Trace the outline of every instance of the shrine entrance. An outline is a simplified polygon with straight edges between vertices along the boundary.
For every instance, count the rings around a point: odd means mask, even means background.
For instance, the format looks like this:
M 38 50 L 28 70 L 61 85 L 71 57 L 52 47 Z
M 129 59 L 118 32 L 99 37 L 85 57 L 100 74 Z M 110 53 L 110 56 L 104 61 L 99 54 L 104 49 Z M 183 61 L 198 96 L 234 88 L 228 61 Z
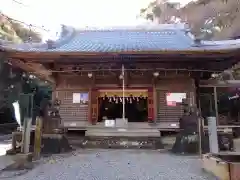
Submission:
M 98 114 L 98 121 L 101 122 L 107 119 L 113 119 L 122 118 L 123 114 L 123 98 L 125 98 L 125 117 L 128 121 L 129 122 L 146 122 L 148 119 L 148 94 L 147 90 L 126 90 L 125 93 L 125 97 L 122 96 L 122 94 L 121 90 L 113 90 L 105 91 L 107 90 L 102 91 L 101 89 L 100 94 L 100 95 L 98 99 L 98 109 L 99 107 Z

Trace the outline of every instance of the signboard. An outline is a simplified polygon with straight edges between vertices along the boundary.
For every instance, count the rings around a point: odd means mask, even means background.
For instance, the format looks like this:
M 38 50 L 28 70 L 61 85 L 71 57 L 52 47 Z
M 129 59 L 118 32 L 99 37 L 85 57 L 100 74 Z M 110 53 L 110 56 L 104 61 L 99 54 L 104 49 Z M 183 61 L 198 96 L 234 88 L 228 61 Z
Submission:
M 115 120 L 105 120 L 105 127 L 114 127 L 115 125 Z
M 184 98 L 185 100 L 186 98 L 186 93 L 168 93 L 167 92 L 166 97 L 167 106 L 176 106 L 178 102 L 179 103 L 182 103 Z
M 89 101 L 88 93 L 73 93 L 73 103 L 76 104 L 84 105 L 88 105 L 88 99 Z

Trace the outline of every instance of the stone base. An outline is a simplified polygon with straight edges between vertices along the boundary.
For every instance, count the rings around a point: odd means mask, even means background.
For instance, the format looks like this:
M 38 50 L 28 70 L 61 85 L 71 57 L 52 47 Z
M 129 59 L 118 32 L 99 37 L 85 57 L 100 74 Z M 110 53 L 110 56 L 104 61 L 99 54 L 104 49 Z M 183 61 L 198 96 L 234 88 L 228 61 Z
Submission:
M 20 153 L 21 154 L 18 154 L 14 156 L 13 155 L 13 159 L 14 163 L 8 167 L 7 168 L 7 169 L 12 170 L 19 170 L 26 169 L 30 168 L 32 160 L 33 160 L 33 154 L 31 153 L 24 154 Z
M 15 155 L 19 153 L 21 153 L 21 147 L 17 147 L 19 148 L 10 149 L 6 151 L 6 154 L 9 155 Z
M 156 138 L 160 137 L 160 133 L 159 130 L 151 128 L 147 129 L 128 128 L 122 128 L 118 127 L 120 128 L 95 128 L 89 129 L 86 131 L 85 136 L 90 137 L 137 137 L 156 137 Z
M 72 150 L 71 146 L 69 144 L 68 140 L 65 135 L 61 134 L 43 134 L 42 137 L 42 145 L 41 154 L 56 154 L 70 151 L 71 150 Z
M 72 149 L 69 144 L 68 141 L 68 140 L 64 134 L 43 134 L 42 137 L 42 142 L 41 154 L 50 154 L 66 152 L 71 150 Z M 8 156 L 9 155 L 13 155 L 17 154 L 21 152 L 21 147 L 16 147 L 7 151 Z M 34 133 L 31 133 L 31 140 L 29 149 L 31 153 L 32 152 L 34 151 Z M 20 139 L 16 139 L 15 137 L 13 141 L 18 141 L 18 143 L 21 139 L 21 133 L 18 134 Z M 15 144 L 17 143 L 12 143 Z
M 180 132 L 177 137 L 172 149 L 173 154 L 174 153 L 183 154 L 195 154 L 199 152 L 199 146 L 198 135 L 193 135 L 192 133 L 188 133 Z M 233 151 L 234 147 L 233 146 L 233 138 L 232 134 L 226 133 L 218 133 L 219 150 L 222 151 Z M 205 153 L 209 153 L 209 138 L 207 132 L 206 134 L 202 136 L 202 152 Z
M 71 145 L 83 148 L 90 148 L 115 149 L 163 149 L 164 147 L 160 137 L 140 137 L 142 136 L 136 137 L 131 137 L 121 136 L 123 137 L 117 136 L 119 137 L 113 136 L 107 136 L 109 137 L 103 136 L 94 136 L 92 137 L 81 137 L 69 138 L 69 141 Z
M 218 138 L 219 150 L 222 151 L 232 151 L 234 150 L 233 135 L 232 133 L 218 132 Z M 203 148 L 204 146 L 203 152 L 208 153 L 210 152 L 209 147 L 209 137 L 207 133 L 206 133 L 204 137 L 203 135 L 203 141 L 204 139 L 203 145 L 204 143 Z
M 197 135 L 187 134 L 189 135 L 184 134 L 180 132 L 176 138 L 175 142 L 171 150 L 173 153 L 182 154 L 194 154 L 198 152 L 198 139 Z

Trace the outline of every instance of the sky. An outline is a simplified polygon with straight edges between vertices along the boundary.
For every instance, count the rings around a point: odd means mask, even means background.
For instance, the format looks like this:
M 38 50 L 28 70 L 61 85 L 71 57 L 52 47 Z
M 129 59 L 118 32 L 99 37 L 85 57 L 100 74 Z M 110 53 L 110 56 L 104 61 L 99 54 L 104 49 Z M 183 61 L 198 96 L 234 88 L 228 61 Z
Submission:
M 147 21 L 136 17 L 139 15 L 140 9 L 146 7 L 153 0 L 15 0 L 25 5 L 17 4 L 14 0 L 1 0 L 0 11 L 13 18 L 24 22 L 42 27 L 43 25 L 47 29 L 51 30 L 48 34 L 55 34 L 59 29 L 61 24 L 69 25 L 76 27 L 83 27 L 90 26 L 88 27 L 121 26 L 128 26 L 141 24 Z M 174 2 L 179 1 L 183 4 L 187 3 L 192 0 L 169 0 Z

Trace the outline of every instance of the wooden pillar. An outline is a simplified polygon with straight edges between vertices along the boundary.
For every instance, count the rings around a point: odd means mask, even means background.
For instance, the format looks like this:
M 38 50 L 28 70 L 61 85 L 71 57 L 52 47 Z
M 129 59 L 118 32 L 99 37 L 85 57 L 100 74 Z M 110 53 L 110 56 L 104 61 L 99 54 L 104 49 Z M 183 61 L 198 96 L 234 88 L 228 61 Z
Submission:
M 156 123 L 157 120 L 158 110 L 158 96 L 156 88 L 156 84 L 154 84 L 153 89 L 153 106 L 154 110 L 153 108 L 153 113 L 154 117 L 153 115 L 153 121 L 154 119 Z
M 148 120 L 149 122 L 153 122 L 154 118 L 154 107 L 153 92 L 153 88 L 151 87 L 152 88 L 148 88 Z
M 214 86 L 214 98 L 215 112 L 217 125 L 219 125 L 219 119 L 218 108 L 218 104 L 217 100 L 218 102 L 217 95 L 217 88 L 218 87 Z
M 96 124 L 98 119 L 98 89 L 94 88 L 91 90 L 91 114 L 90 123 L 92 124 Z
M 89 94 L 88 109 L 88 120 L 89 124 L 92 124 L 92 87 L 90 87 L 89 90 L 88 94 Z

